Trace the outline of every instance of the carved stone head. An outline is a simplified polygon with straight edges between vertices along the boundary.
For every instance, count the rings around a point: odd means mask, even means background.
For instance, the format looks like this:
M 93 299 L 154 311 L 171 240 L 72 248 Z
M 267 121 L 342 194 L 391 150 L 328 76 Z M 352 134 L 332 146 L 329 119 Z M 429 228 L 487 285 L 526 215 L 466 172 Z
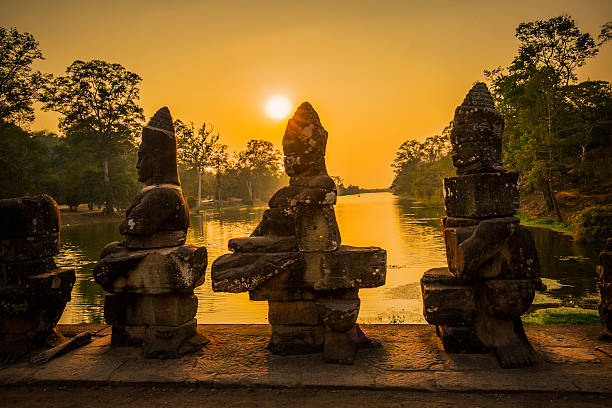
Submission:
M 325 153 L 328 134 L 321 124 L 320 120 L 317 113 L 309 102 L 304 102 L 299 107 L 292 118 L 289 121 L 283 139 L 283 144 L 285 172 L 291 177 L 306 174 L 313 175 L 326 174 L 325 165 Z
M 143 130 L 142 137 L 142 141 L 138 153 L 138 161 L 136 166 L 138 171 L 139 181 L 143 182 L 147 185 L 162 184 L 171 184 L 180 185 L 177 167 L 177 149 L 174 128 L 172 119 L 168 107 L 163 107 L 157 111 L 148 124 Z
M 463 174 L 505 171 L 502 161 L 502 135 L 504 127 L 504 121 L 502 116 L 495 108 L 490 92 L 484 83 L 476 83 L 466 96 L 461 106 L 456 108 L 451 135 L 451 142 L 453 150 L 452 159 L 458 174 Z

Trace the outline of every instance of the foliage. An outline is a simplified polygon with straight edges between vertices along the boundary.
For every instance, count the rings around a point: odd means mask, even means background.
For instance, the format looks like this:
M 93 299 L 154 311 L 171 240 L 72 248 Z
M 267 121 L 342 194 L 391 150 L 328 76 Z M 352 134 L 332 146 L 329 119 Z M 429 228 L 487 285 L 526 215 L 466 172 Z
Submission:
M 254 199 L 262 199 L 268 196 L 276 189 L 282 170 L 282 156 L 279 150 L 275 148 L 271 142 L 263 140 L 250 140 L 247 144 L 246 149 L 237 153 L 232 171 L 243 180 L 248 194 L 242 197 L 252 204 Z
M 45 174 L 49 163 L 48 149 L 39 138 L 13 124 L 6 123 L 0 125 L 0 169 L 0 197 L 4 198 L 36 194 L 45 190 L 45 178 L 40 176 Z
M 119 158 L 133 153 L 143 118 L 142 108 L 137 104 L 141 79 L 138 75 L 127 70 L 119 64 L 112 64 L 104 61 L 96 60 L 85 62 L 77 60 L 68 67 L 64 76 L 54 78 L 44 89 L 40 98 L 43 103 L 43 109 L 52 110 L 61 114 L 59 126 L 66 136 L 68 142 L 73 148 L 91 156 L 97 163 L 103 174 L 103 184 L 99 187 L 103 190 L 106 212 L 112 212 L 120 197 L 123 187 L 120 183 L 126 180 L 125 166 L 116 166 Z
M 17 123 L 34 120 L 33 102 L 38 91 L 48 77 L 38 72 L 33 72 L 31 66 L 34 61 L 44 59 L 32 34 L 28 33 L 19 33 L 15 28 L 7 29 L 0 27 L 0 122 Z
M 395 194 L 409 196 L 430 201 L 442 201 L 442 184 L 443 178 L 452 175 L 454 171 L 450 155 L 450 125 L 441 134 L 427 138 L 422 144 L 414 140 L 406 140 L 400 147 L 392 164 L 395 174 L 391 188 Z
M 557 308 L 541 309 L 531 313 L 524 314 L 521 318 L 524 324 L 552 324 L 575 325 L 597 325 L 601 324 L 598 313 L 594 310 L 575 308 L 561 307 L 563 308 Z
M 549 211 L 553 211 L 559 222 L 563 221 L 554 192 L 555 189 L 577 184 L 586 186 L 595 181 L 592 177 L 597 171 L 590 165 L 587 153 L 594 125 L 598 122 L 610 117 L 612 110 L 612 94 L 609 83 L 602 81 L 577 82 L 576 70 L 597 54 L 601 45 L 609 38 L 605 26 L 597 43 L 590 34 L 581 32 L 570 16 L 559 16 L 551 19 L 522 23 L 516 28 L 516 36 L 520 43 L 517 56 L 506 69 L 499 68 L 485 72 L 498 108 L 505 116 L 504 145 L 504 163 L 521 172 L 525 189 L 542 191 Z
M 585 242 L 594 244 L 598 248 L 603 248 L 606 239 L 612 237 L 612 205 L 602 205 L 589 207 L 581 211 L 575 215 L 572 221 L 574 232 L 574 239 L 579 242 Z
M 174 124 L 177 142 L 177 155 L 178 163 L 188 169 L 192 169 L 196 171 L 198 180 L 197 195 L 195 210 L 199 211 L 201 202 L 202 180 L 202 172 L 204 167 L 212 165 L 211 156 L 217 145 L 220 136 L 219 133 L 213 134 L 214 126 L 204 123 L 196 131 L 193 121 L 188 125 L 177 119 Z
M 204 123 L 196 130 L 193 122 L 186 124 L 179 119 L 174 122 L 177 144 L 177 158 L 179 163 L 187 168 L 192 168 L 201 169 L 206 166 L 210 165 L 210 157 L 213 150 L 219 139 L 219 133 L 213 134 L 214 126 Z

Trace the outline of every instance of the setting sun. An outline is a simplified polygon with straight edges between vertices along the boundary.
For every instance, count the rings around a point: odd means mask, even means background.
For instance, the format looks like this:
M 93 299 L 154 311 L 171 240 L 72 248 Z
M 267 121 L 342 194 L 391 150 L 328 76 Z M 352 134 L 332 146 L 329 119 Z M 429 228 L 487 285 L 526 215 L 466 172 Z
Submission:
M 275 96 L 267 100 L 265 110 L 268 116 L 273 119 L 280 120 L 287 118 L 290 113 L 291 109 L 291 103 L 286 97 L 282 96 Z

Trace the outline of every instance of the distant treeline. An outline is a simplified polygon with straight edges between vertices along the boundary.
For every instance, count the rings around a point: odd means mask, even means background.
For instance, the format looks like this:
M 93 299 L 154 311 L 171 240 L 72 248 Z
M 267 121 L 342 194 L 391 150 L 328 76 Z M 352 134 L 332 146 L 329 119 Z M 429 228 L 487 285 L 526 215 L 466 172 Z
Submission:
M 139 101 L 141 77 L 119 65 L 100 60 L 76 61 L 67 67 L 65 75 L 56 77 L 32 70 L 32 63 L 44 58 L 32 34 L 0 28 L 0 197 L 12 197 L 44 193 L 50 194 L 61 204 L 66 204 L 75 209 L 80 204 L 104 207 L 106 213 L 127 207 L 140 188 L 135 168 L 139 139 L 145 119 Z M 282 173 L 282 155 L 269 141 L 252 139 L 241 152 L 230 156 L 227 146 L 219 142 L 220 136 L 208 122 L 197 128 L 193 123 L 175 120 L 180 176 L 191 207 L 199 207 L 200 198 L 227 200 L 235 197 L 246 203 L 266 200 L 287 179 Z M 47 132 L 29 132 L 25 126 L 34 119 L 33 103 L 41 102 L 43 110 L 58 112 L 60 135 Z
M 603 25 L 597 39 L 579 30 L 570 16 L 560 16 L 551 19 L 520 23 L 515 34 L 520 43 L 517 55 L 508 67 L 484 71 L 497 108 L 504 115 L 503 154 L 505 166 L 520 171 L 522 187 L 525 191 L 538 191 L 543 195 L 549 212 L 562 222 L 562 218 L 554 191 L 576 189 L 585 194 L 611 194 L 612 186 L 612 89 L 609 82 L 593 80 L 578 82 L 576 70 L 598 54 L 599 50 L 612 36 L 612 21 Z M 452 124 L 439 136 L 428 138 L 423 144 L 410 139 L 402 144 L 393 163 L 395 178 L 391 187 L 396 194 L 403 194 L 421 198 L 441 197 L 441 179 L 453 174 L 448 138 Z

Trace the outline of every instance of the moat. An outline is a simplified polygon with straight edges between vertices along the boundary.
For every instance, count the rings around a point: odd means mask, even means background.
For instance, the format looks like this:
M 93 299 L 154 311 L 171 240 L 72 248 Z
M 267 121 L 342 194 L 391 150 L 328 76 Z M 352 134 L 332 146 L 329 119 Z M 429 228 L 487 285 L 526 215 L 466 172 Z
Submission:
M 426 270 L 447 265 L 440 220 L 444 213 L 442 206 L 427 206 L 418 202 L 399 198 L 389 193 L 373 193 L 338 197 L 336 212 L 343 242 L 348 242 L 352 245 L 375 245 L 386 249 L 388 257 L 386 286 L 361 290 L 362 305 L 358 320 L 362 323 L 425 323 L 422 313 L 422 304 L 419 280 Z M 214 259 L 227 252 L 228 239 L 240 236 L 248 236 L 258 223 L 265 208 L 255 208 L 232 208 L 207 211 L 199 215 L 192 214 L 187 242 L 206 246 L 209 258 L 205 284 L 195 290 L 199 300 L 197 319 L 200 324 L 229 323 L 267 323 L 267 303 L 249 301 L 248 294 L 213 293 L 210 280 L 210 265 Z M 563 306 L 596 309 L 600 296 L 596 291 L 596 279 L 595 266 L 598 255 L 590 248 L 576 244 L 569 235 L 542 228 L 529 228 L 535 240 L 542 268 L 542 277 L 549 290 L 537 295 L 532 309 Z M 102 249 L 107 242 L 121 239 L 118 230 L 118 223 L 108 223 L 67 227 L 62 228 L 61 253 L 57 258 L 58 264 L 76 267 L 77 279 L 71 301 L 67 306 L 60 323 L 103 323 L 104 292 L 94 281 L 92 271 Z

